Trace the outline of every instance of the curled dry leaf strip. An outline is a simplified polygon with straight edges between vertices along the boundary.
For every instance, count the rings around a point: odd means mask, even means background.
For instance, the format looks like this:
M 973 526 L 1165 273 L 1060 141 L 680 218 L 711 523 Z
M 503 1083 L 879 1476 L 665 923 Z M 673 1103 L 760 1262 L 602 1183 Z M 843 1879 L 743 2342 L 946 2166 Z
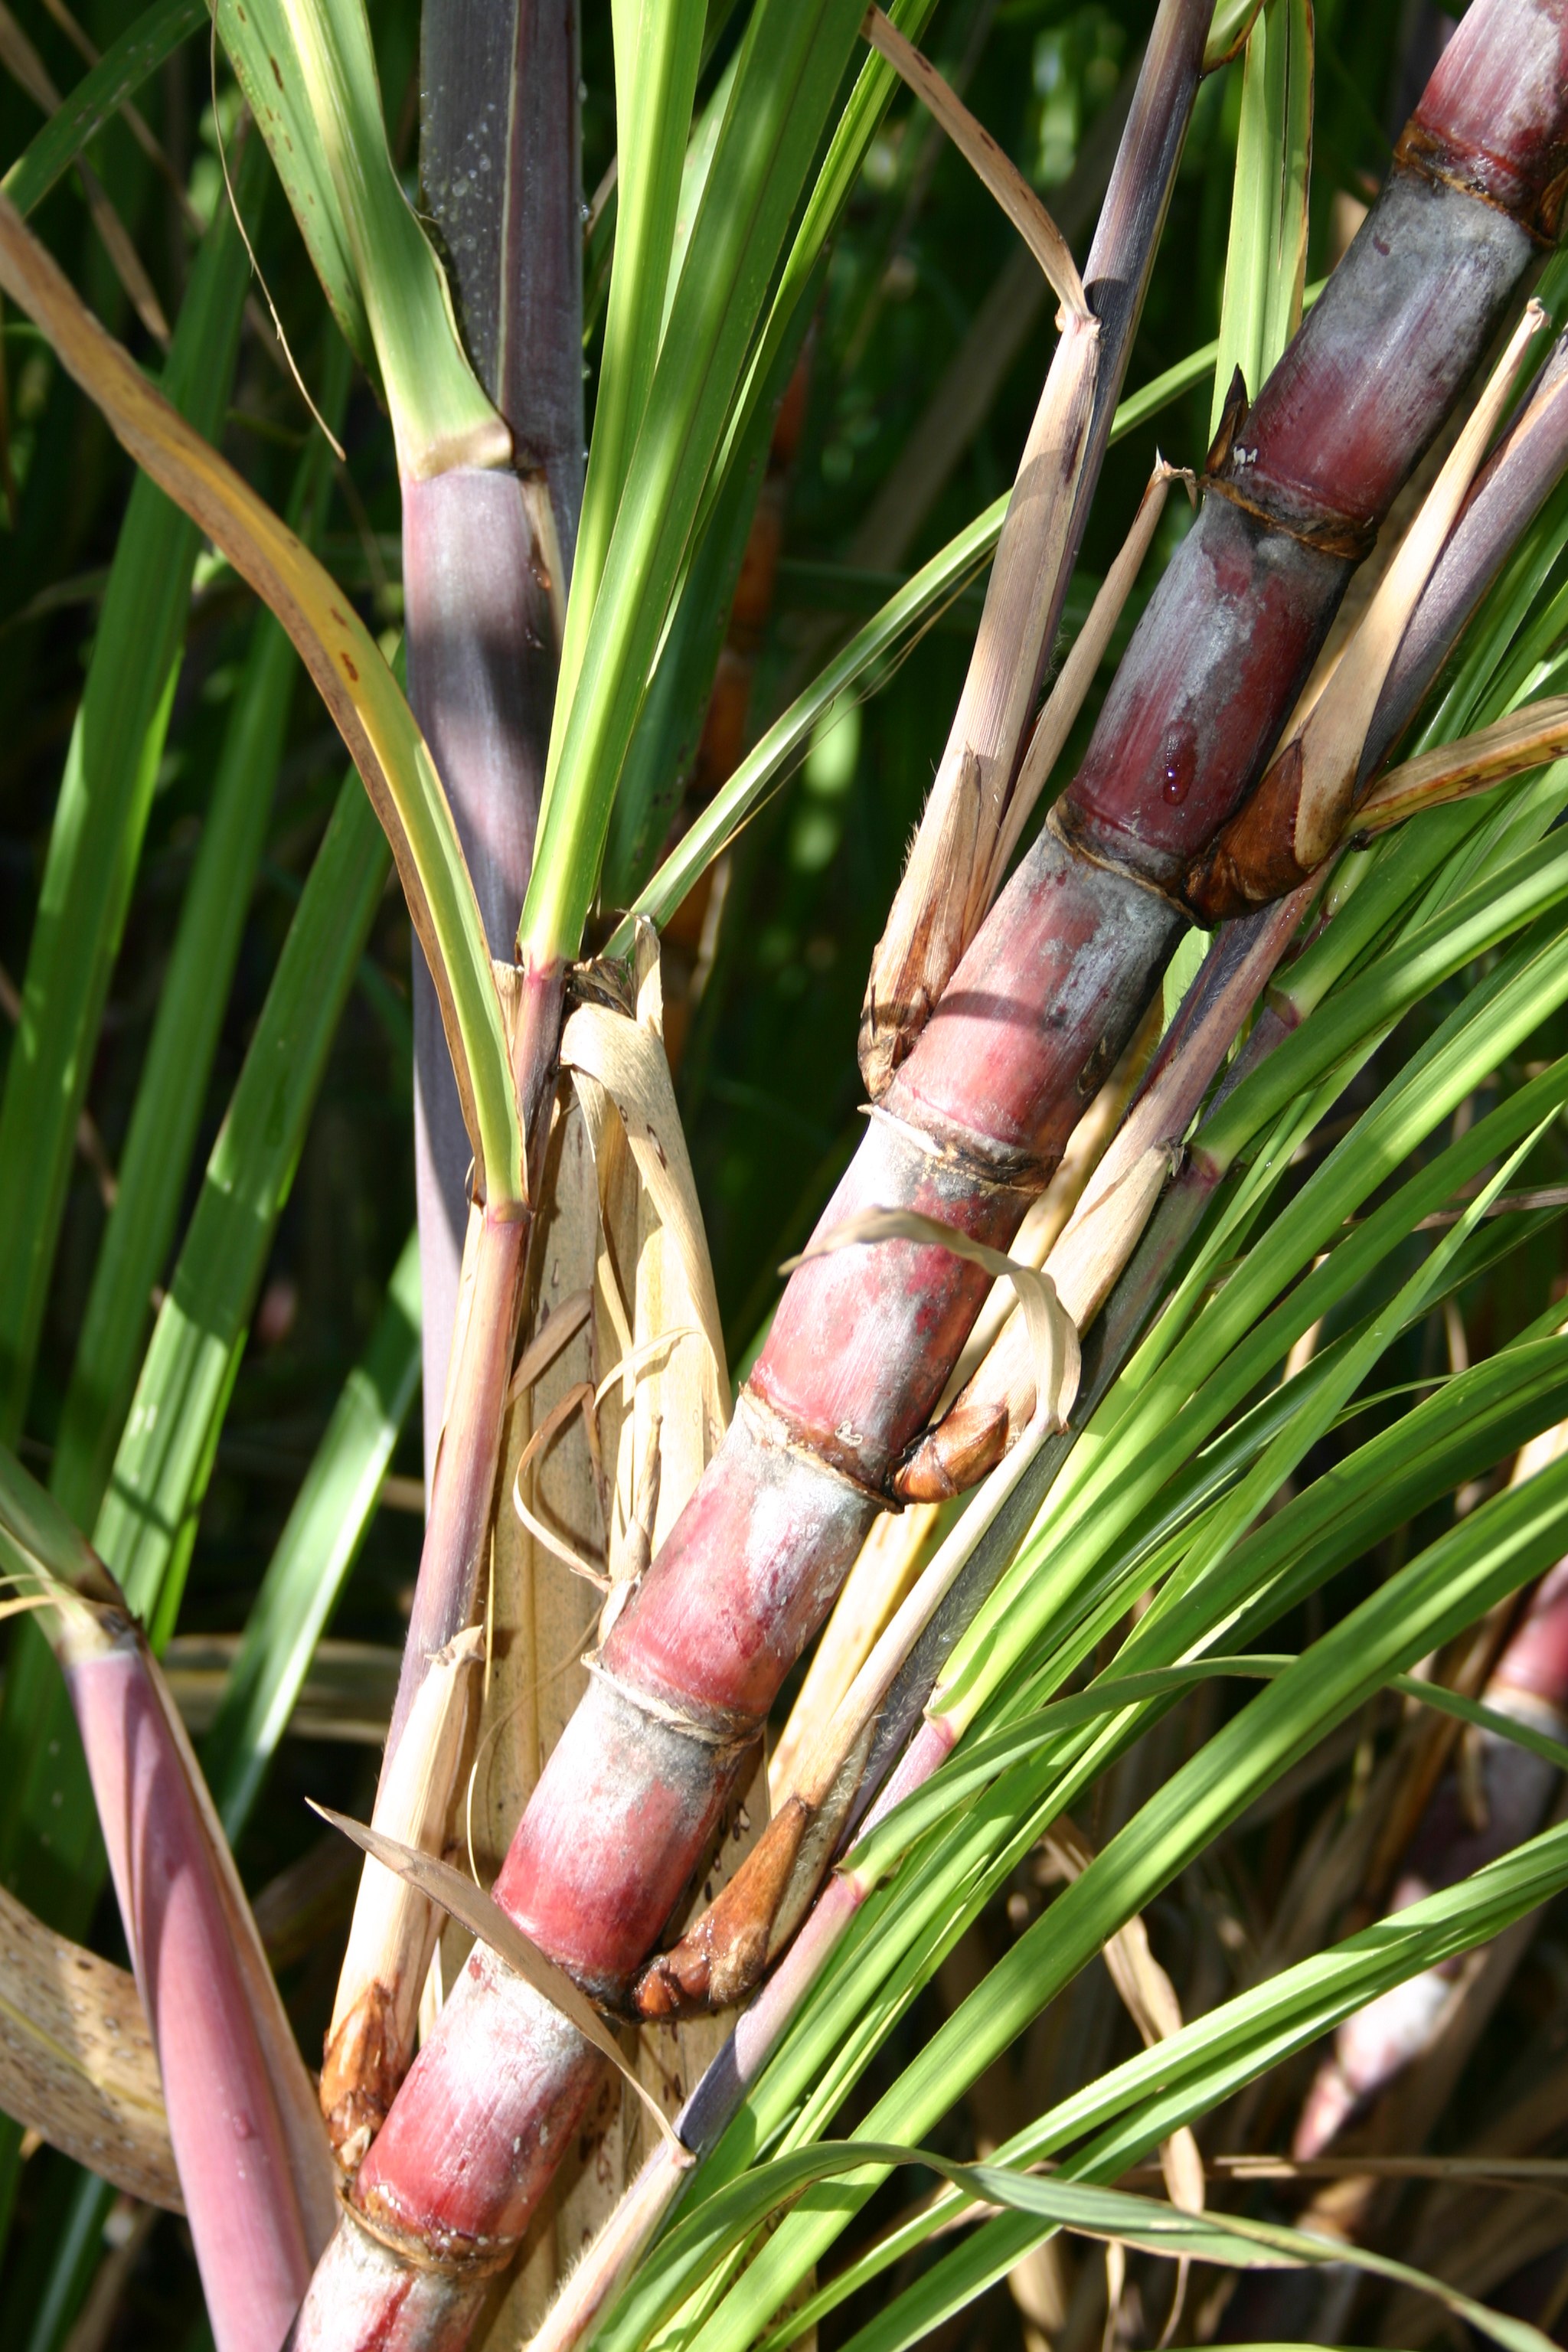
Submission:
M 1081 278 L 1065 238 L 1024 175 L 921 52 L 902 36 L 879 6 L 868 8 L 862 27 L 863 36 L 923 102 L 1023 236 L 1058 297 L 1072 315 L 1087 320 L 1090 313 Z
M 576 1077 L 598 1086 L 615 1105 L 641 1177 L 678 1255 L 694 1314 L 707 1343 L 713 1375 L 710 1407 L 722 1430 L 728 1420 L 728 1386 L 721 1324 L 695 1185 L 661 1036 L 653 1021 L 632 1017 L 598 1003 L 583 1003 L 573 1012 L 562 1034 L 561 1061 Z
M 1142 1914 L 1134 1914 L 1103 1948 L 1107 1970 L 1146 2048 L 1182 2032 L 1184 2022 L 1179 2000 L 1170 1977 L 1153 1956 Z M 1205 2168 L 1194 2135 L 1189 2126 L 1182 2126 L 1160 2146 L 1160 2164 L 1173 2205 L 1194 2215 L 1205 2210 Z M 1045 1834 L 1044 1848 L 1068 1881 L 1079 1876 L 1095 1857 L 1094 1848 L 1069 1817 L 1064 1816 Z
M 443 1861 L 310 1801 L 314 1811 L 390 1871 L 403 1878 L 424 1898 L 447 1911 L 565 2017 L 611 2063 L 646 2105 L 671 2154 L 689 2164 L 694 2160 L 680 2145 L 663 2111 L 628 2062 L 609 2025 L 573 1982 L 515 1924 L 485 1891 Z
M 609 1591 L 610 1580 L 603 1567 L 588 1561 L 562 1537 L 548 1528 L 530 1508 L 522 1497 L 522 1477 L 536 1456 L 542 1453 L 561 1429 L 581 1410 L 595 1455 L 597 1451 L 595 1409 L 599 1397 L 590 1381 L 574 1384 L 554 1405 L 531 1436 L 521 1453 L 513 1480 L 512 1504 L 519 1519 L 531 1534 L 578 1575 L 602 1591 Z
M 1034 1357 L 1037 1407 L 1058 1429 L 1063 1428 L 1077 1394 L 1080 1372 L 1078 1327 L 1064 1310 L 1051 1276 L 933 1218 L 909 1210 L 873 1209 L 840 1223 L 779 1268 L 786 1276 L 810 1260 L 848 1246 L 901 1240 L 942 1247 L 1015 1286 Z
M 508 1388 L 507 1404 L 512 1404 L 536 1383 L 556 1357 L 583 1327 L 592 1310 L 592 1293 L 584 1288 L 573 1294 L 558 1307 L 519 1360 Z

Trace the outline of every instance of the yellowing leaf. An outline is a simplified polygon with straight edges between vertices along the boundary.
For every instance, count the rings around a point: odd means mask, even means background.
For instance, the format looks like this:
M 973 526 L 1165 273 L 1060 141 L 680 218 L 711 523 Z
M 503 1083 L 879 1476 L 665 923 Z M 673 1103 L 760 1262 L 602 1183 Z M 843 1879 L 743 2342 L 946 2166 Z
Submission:
M 178 2212 L 183 2207 L 156 2057 L 134 1978 L 55 1933 L 0 1888 L 0 2109 L 86 2167 L 147 2202 Z

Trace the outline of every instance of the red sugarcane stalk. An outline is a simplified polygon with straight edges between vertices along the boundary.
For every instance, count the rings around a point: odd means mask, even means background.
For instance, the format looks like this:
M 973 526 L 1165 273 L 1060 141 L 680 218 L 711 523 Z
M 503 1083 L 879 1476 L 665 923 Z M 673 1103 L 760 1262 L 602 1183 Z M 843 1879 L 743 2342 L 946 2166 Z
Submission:
M 1289 413 L 1262 500 L 1212 494 L 1145 615 L 1062 816 L 1020 866 L 884 1098 L 823 1229 L 874 1205 L 909 1206 L 1004 1247 L 1079 1113 L 1139 1018 L 1179 919 L 1162 893 L 1227 819 L 1253 781 L 1320 646 L 1354 558 L 1474 367 L 1533 249 L 1544 191 L 1562 165 L 1563 8 L 1524 0 L 1479 0 L 1437 70 L 1388 189 L 1254 414 Z M 898 1242 L 811 1261 L 793 1279 L 727 1441 L 595 1663 L 591 1688 L 541 1779 L 493 1891 L 521 1927 L 603 2000 L 619 2002 L 684 1885 L 784 1675 L 826 1610 L 909 1442 L 923 1424 L 982 1297 L 986 1280 L 945 1250 Z M 562 2020 L 482 1953 L 471 1961 L 357 2177 L 348 2221 L 314 2280 L 299 2324 L 299 2345 L 460 2343 L 483 2294 L 481 2271 L 514 2246 L 597 2079 L 599 2060 Z M 1501 58 L 1531 97 L 1508 121 L 1513 209 L 1469 183 L 1500 175 L 1473 152 L 1467 91 Z
M 1476 484 L 1420 599 L 1381 692 L 1359 772 L 1364 787 L 1407 725 L 1497 572 L 1568 468 L 1568 333 L 1559 337 Z M 1226 927 L 1142 1081 L 1127 1125 L 1100 1170 L 1079 1220 L 1121 1183 L 1140 1109 L 1163 1090 L 1160 1132 L 1144 1139 L 1177 1150 L 1243 1019 L 1289 942 L 1310 887 L 1302 884 L 1288 898 Z M 1015 1318 L 943 1418 L 920 1439 L 894 1482 L 903 1500 L 940 1497 L 971 1485 L 1016 1443 L 1035 1410 L 1034 1368 L 1026 1333 Z M 1226 1087 L 1260 1064 L 1285 1033 L 1277 1011 L 1264 1012 Z M 1058 1278 L 1065 1303 L 1083 1326 L 1083 1305 Z M 1183 1066 L 1180 1087 L 1169 1084 L 1178 1059 Z M 1053 1252 L 1052 1273 L 1064 1272 Z
M 1517 55 L 1493 54 L 1467 45 L 1450 70 L 1440 65 L 1431 88 L 1445 87 L 1446 119 L 1440 131 L 1420 108 L 1400 141 L 1390 191 L 1405 186 L 1411 195 L 1404 218 L 1389 217 L 1383 233 L 1422 241 L 1422 173 L 1436 173 L 1435 184 L 1467 189 L 1485 206 L 1507 210 L 1531 233 L 1554 237 L 1563 193 L 1561 155 L 1555 172 L 1543 174 L 1535 143 L 1542 110 L 1562 88 L 1564 28 L 1557 11 L 1540 6 Z M 1328 548 L 1373 508 L 1383 510 L 1377 451 L 1360 440 L 1364 422 L 1352 395 L 1322 446 L 1333 472 L 1300 469 L 1292 425 L 1312 393 L 1293 358 L 1305 339 L 1299 338 L 1252 412 L 1236 419 L 1214 484 L 1243 511 L 1279 512 Z M 1244 807 L 1215 828 L 1194 855 L 1161 877 L 1203 921 L 1236 914 L 1296 887 L 1315 862 L 1307 845 L 1310 827 L 1299 761 L 1288 746 Z M 1366 266 L 1363 237 L 1359 236 L 1341 268 Z M 1411 332 L 1440 333 L 1441 320 L 1410 319 Z M 1324 494 L 1330 481 L 1337 485 L 1338 502 Z
M 1568 338 L 1561 336 L 1471 491 L 1466 509 L 1430 577 L 1378 700 L 1361 773 L 1369 774 L 1397 739 L 1492 579 L 1568 467 Z M 1184 999 L 1140 1091 L 1139 1102 L 1165 1114 L 1162 1134 L 1176 1150 L 1185 1131 L 1184 1111 L 1205 1094 L 1246 1010 L 1290 944 L 1310 885 L 1290 898 L 1225 926 Z M 1068 1433 L 1047 1444 L 1013 1506 L 1022 1531 L 1074 1441 L 1131 1352 L 1182 1253 L 1230 1165 L 1230 1152 L 1207 1150 L 1201 1130 L 1179 1174 L 1165 1191 L 1136 1254 L 1085 1339 L 1083 1378 Z M 949 1654 L 1011 1557 L 1016 1539 L 1005 1526 L 979 1546 L 919 1642 L 883 1706 L 846 1834 L 867 1811 L 914 1730 Z M 900 1475 L 900 1492 L 918 1493 L 921 1482 L 963 1483 L 962 1465 L 976 1451 L 994 1448 L 998 1417 L 1006 1415 L 1005 1444 L 1014 1444 L 1035 1409 L 1034 1363 L 1019 1327 L 1005 1331 L 944 1419 L 922 1438 Z M 1288 991 L 1267 994 L 1215 1099 L 1215 1108 L 1294 1031 L 1304 1010 Z M 901 1793 L 929 1776 L 946 1752 L 940 1726 L 926 1726 L 899 1778 Z M 1332 916 L 1321 908 L 1312 936 Z M 760 2046 L 757 2012 L 747 2031 Z M 715 2081 L 732 2072 L 720 2060 Z
M 313 2233 L 292 2179 L 286 2133 L 195 1804 L 152 1675 L 143 1635 L 128 1617 L 106 1641 L 61 1646 L 66 1683 L 82 1738 L 123 1924 L 158 2056 L 175 2158 L 217 2352 L 277 2352 L 310 2274 Z M 324 2216 L 331 2217 L 331 2174 L 323 2135 L 321 2176 Z
M 1083 278 L 1089 313 L 1063 307 L 1062 331 L 1026 446 L 987 589 L 980 632 L 927 807 L 872 963 L 860 1024 L 858 1059 L 871 1097 L 879 1101 L 983 920 L 994 886 L 995 853 L 1024 760 L 1029 719 L 1057 634 L 1068 585 L 1106 448 L 1202 66 L 1210 7 L 1164 0 L 1152 29 Z

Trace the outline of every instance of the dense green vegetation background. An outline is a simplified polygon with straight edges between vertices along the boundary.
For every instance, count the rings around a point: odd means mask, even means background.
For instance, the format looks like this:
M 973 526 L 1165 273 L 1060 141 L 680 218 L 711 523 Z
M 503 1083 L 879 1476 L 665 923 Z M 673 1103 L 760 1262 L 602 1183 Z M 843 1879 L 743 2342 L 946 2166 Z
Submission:
M 777 1263 L 803 1242 L 862 1129 L 854 1035 L 867 969 L 961 684 L 979 604 L 972 586 L 816 747 L 798 777 L 753 822 L 733 853 L 713 964 L 687 1039 L 679 1084 L 733 1365 L 747 1360 L 777 1294 Z M 1053 341 L 1047 298 L 1019 333 L 1006 290 L 1020 286 L 1013 232 L 921 110 L 900 97 L 878 139 L 832 258 L 812 334 L 806 424 L 788 474 L 783 557 L 752 694 L 754 737 L 849 626 L 1009 483 Z M 207 1487 L 180 1628 L 185 1636 L 237 1633 L 345 1377 L 363 1351 L 413 1218 L 408 920 L 389 886 L 342 1021 L 276 1242 Z M 10 503 L 0 518 L 0 953 L 8 1006 L 25 963 L 66 749 L 131 481 L 130 465 L 28 323 L 6 317 L 4 347 Z M 76 1161 L 21 1454 L 41 1475 L 50 1459 L 112 1182 L 255 609 L 220 566 L 199 574 L 169 736 L 87 1099 L 93 1134 Z M 1153 14 L 1141 0 L 942 0 L 924 46 L 1067 222 L 1081 257 L 1098 200 L 1094 157 Z M 1319 8 L 1310 281 L 1330 266 L 1344 210 L 1374 188 L 1434 48 L 1436 15 L 1409 0 L 1326 0 Z M 238 1852 L 253 1893 L 313 1856 L 310 1903 L 293 1899 L 284 1984 L 308 2054 L 325 2022 L 355 1874 L 346 1852 L 321 1846 L 302 1794 L 368 1813 L 374 1745 L 289 1739 Z M 343 771 L 341 744 L 297 671 L 288 739 L 195 1159 L 199 1172 L 221 1118 Z M 1203 88 L 1127 383 L 1133 391 L 1212 338 L 1217 328 L 1239 108 L 1239 66 Z M 363 382 L 354 384 L 325 533 L 325 560 L 379 631 L 398 627 L 398 497 L 390 427 Z M 36 2352 L 62 2344 L 92 2263 L 61 2236 L 79 2203 L 73 2168 L 45 2149 L 24 2164 L 0 2279 L 0 2341 Z M 232 154 L 240 134 L 235 86 L 196 34 L 146 88 L 140 103 L 201 214 L 225 202 L 216 127 Z M 411 1412 L 394 1466 L 400 1486 L 377 1515 L 331 1629 L 340 1639 L 399 1645 L 418 1553 L 418 1412 Z M 284 506 L 309 420 L 251 316 L 222 446 L 271 504 Z M 90 152 L 171 320 L 188 277 L 191 237 L 173 190 L 118 119 Z M 1094 507 L 1079 576 L 1099 576 L 1119 544 L 1155 454 L 1201 463 L 1213 386 L 1208 377 L 1112 450 Z M 322 384 L 331 328 L 288 209 L 275 187 L 247 227 L 306 382 Z M 174 2221 L 132 2273 L 111 2341 L 122 2347 L 200 2342 L 200 2293 Z M 153 371 L 161 356 L 110 271 L 75 181 L 64 181 L 34 224 L 102 318 Z M 1471 1353 L 1484 1354 L 1538 1311 L 1562 1265 L 1561 1228 L 1552 1223 L 1464 1298 Z M 418 149 L 416 0 L 380 0 L 373 16 L 394 152 L 413 187 Z M 592 194 L 615 150 L 607 5 L 585 0 L 583 41 L 584 192 Z M 1546 1936 L 1493 2032 L 1499 2044 L 1552 2013 L 1568 1943 Z M 1179 1980 L 1212 1961 L 1193 1903 L 1171 1898 L 1155 1932 Z M 18 22 L 65 89 L 82 65 L 42 0 L 19 0 Z M 933 404 L 979 383 L 972 429 L 938 431 L 942 479 L 912 463 Z M 41 118 L 14 78 L 0 75 L 0 157 L 19 154 Z M 1384 1385 L 1429 1373 L 1444 1343 L 1439 1314 L 1385 1360 Z M 868 2105 L 938 2011 L 933 1989 L 856 2094 Z M 965 2342 L 1015 2341 L 1018 2317 L 999 2291 L 964 2318 Z M 132 19 L 125 0 L 84 0 L 82 24 L 101 47 Z M 1119 2014 L 1096 2014 L 1084 2067 L 1119 2054 L 1131 2030 Z M 1188 516 L 1174 498 L 1117 647 Z M 1447 1009 L 1442 993 L 1413 1014 L 1390 1049 L 1395 1066 Z M 1289 1860 L 1267 1841 L 1248 1861 L 1262 1902 Z M 865 527 L 885 497 L 906 510 L 868 562 Z M 108 1897 L 91 1939 L 121 1949 Z M 1407 1550 L 1447 1520 L 1447 1507 L 1397 1540 Z M 849 2305 L 823 2340 L 842 2340 L 862 2311 Z M 708 69 L 716 80 L 736 37 L 732 27 Z M 585 347 L 591 415 L 597 337 Z M 1016 348 L 997 364 L 997 325 Z

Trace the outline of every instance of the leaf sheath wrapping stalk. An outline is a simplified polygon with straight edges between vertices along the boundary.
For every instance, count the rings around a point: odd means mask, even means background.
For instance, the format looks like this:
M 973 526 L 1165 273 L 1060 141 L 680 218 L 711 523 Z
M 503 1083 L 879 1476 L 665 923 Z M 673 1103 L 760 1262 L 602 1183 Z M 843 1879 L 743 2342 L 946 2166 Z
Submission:
M 409 698 L 448 795 L 452 816 L 490 954 L 508 959 L 530 873 L 555 679 L 557 646 L 552 598 L 563 590 L 535 534 L 539 509 L 511 473 L 471 467 L 403 486 L 403 545 Z M 424 1284 L 425 1461 L 437 1460 L 468 1211 L 468 1176 L 473 1151 L 437 992 L 424 950 L 416 941 L 412 962 L 416 1063 L 416 1155 Z
M 1452 644 L 1519 535 L 1560 478 L 1568 460 L 1568 333 L 1552 346 L 1537 377 L 1473 486 L 1466 506 L 1436 565 L 1388 673 L 1358 771 L 1361 784 L 1374 773 L 1422 701 Z
M 478 374 L 511 433 L 513 463 L 523 478 L 476 467 L 404 487 L 403 544 L 410 701 L 446 786 L 491 953 L 508 960 L 528 881 L 555 692 L 557 655 L 582 493 L 584 430 L 577 7 L 569 0 L 509 0 L 479 8 L 464 0 L 432 0 L 420 11 L 422 203 L 440 234 L 452 296 Z M 414 957 L 416 1167 L 422 1254 L 425 1462 L 436 1462 L 467 1215 L 468 1135 L 429 971 L 417 949 Z
M 1084 276 L 1094 322 L 1067 318 L 1026 449 L 988 586 L 982 627 L 937 780 L 872 967 L 860 1025 L 860 1066 L 872 1098 L 880 1098 L 979 927 L 988 905 L 994 853 L 1023 751 L 1023 737 L 1061 616 L 1067 588 L 1098 478 L 1199 78 L 1210 9 L 1185 0 L 1164 0 L 1154 26 Z M 1081 446 L 1074 447 L 1083 403 L 1089 410 Z
M 47 1623 L 80 1728 L 139 1990 L 155 2045 L 175 2158 L 218 2352 L 277 2352 L 313 2260 L 331 2231 L 333 2203 L 330 2158 L 300 2058 L 237 1874 L 187 1741 L 140 1630 L 132 1623 L 95 1558 L 53 1505 L 9 1461 L 1 1463 L 0 1548 L 12 1572 L 47 1595 Z
M 438 1853 L 444 1844 L 461 1757 L 467 1677 L 458 1674 L 459 1643 L 474 1614 L 480 1570 L 488 1552 L 500 1428 L 517 1328 L 529 1223 L 476 1212 L 454 1346 L 450 1395 L 430 1486 L 430 1508 L 395 1705 L 377 1787 L 374 1825 L 394 1838 Z M 372 1862 L 363 1874 L 321 2074 L 321 2102 L 334 2144 L 353 2164 L 379 2127 L 412 2055 L 418 1998 L 435 1931 L 429 1905 Z
M 916 1243 L 894 1242 L 805 1264 L 793 1278 L 724 1444 L 605 1644 L 590 1690 L 542 1776 L 493 1892 L 521 1927 L 591 1992 L 616 2000 L 669 1914 L 762 1716 L 853 1559 L 905 1446 L 927 1417 L 987 1286 L 984 1274 Z M 911 1207 L 1002 1248 L 1142 1012 L 1179 919 L 1148 882 L 1177 873 L 1231 813 L 1268 751 L 1326 628 L 1351 562 L 1213 494 L 1134 638 L 1073 797 L 1093 858 L 1047 831 L 1015 874 L 888 1091 L 820 1230 L 876 1206 Z M 1292 497 L 1363 534 L 1377 520 L 1477 362 L 1532 248 L 1531 234 L 1499 206 L 1427 173 L 1397 171 L 1352 266 L 1343 265 L 1258 403 Z M 519 2233 L 597 2075 L 597 2063 L 487 1962 L 473 1962 L 448 2000 L 359 2175 L 353 2197 L 377 2231 L 457 2252 Z M 1499 88 L 1559 25 L 1528 0 L 1479 0 L 1452 47 L 1418 118 L 1429 149 L 1463 150 L 1471 88 Z M 348 2297 L 360 2332 L 423 2282 L 347 2224 L 314 2283 L 300 2322 L 300 2347 L 345 2344 Z M 1504 139 L 1525 213 L 1558 167 L 1565 96 L 1554 68 L 1522 79 Z M 1174 709 L 1194 739 L 1168 760 L 1165 731 Z

